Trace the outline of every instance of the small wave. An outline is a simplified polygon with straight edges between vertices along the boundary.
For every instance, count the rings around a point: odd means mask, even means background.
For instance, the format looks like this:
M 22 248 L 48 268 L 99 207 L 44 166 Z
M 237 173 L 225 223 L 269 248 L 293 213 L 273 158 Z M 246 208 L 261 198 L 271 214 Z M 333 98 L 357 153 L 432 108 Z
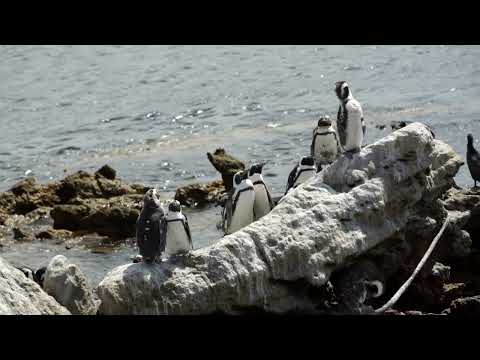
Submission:
M 56 151 L 57 156 L 58 155 L 62 155 L 68 152 L 74 151 L 78 151 L 82 149 L 80 147 L 72 146 L 66 146 L 68 147 L 64 147 Z

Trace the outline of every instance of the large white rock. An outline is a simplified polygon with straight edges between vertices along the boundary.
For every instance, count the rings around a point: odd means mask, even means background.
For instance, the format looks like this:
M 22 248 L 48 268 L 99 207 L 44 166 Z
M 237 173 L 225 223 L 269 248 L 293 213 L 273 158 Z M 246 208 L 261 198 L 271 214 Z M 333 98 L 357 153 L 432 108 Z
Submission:
M 129 264 L 117 268 L 108 273 L 96 290 L 101 300 L 100 310 L 101 314 L 203 314 L 218 311 L 234 312 L 238 308 L 258 307 L 270 311 L 281 312 L 298 309 L 307 309 L 312 305 L 292 284 L 298 281 L 315 286 L 321 286 L 327 282 L 332 272 L 400 231 L 406 224 L 417 203 L 423 198 L 431 196 L 451 180 L 462 163 L 457 154 L 447 145 L 433 139 L 431 131 L 421 123 L 414 123 L 393 133 L 353 155 L 342 155 L 338 160 L 315 177 L 293 191 L 269 214 L 240 231 L 225 237 L 214 245 L 194 251 L 182 259 L 170 260 L 159 265 Z
M 11 265 L 0 257 L 0 315 L 67 315 L 71 314 L 68 310 L 56 302 L 54 298 L 45 293 L 38 284 L 26 277 L 22 272 Z
M 92 315 L 96 313 L 96 305 L 92 289 L 89 285 L 86 278 L 79 268 L 75 265 L 70 263 L 66 257 L 62 255 L 56 255 L 50 262 L 47 267 L 43 285 L 46 292 L 52 296 L 61 304 L 69 310 L 75 315 Z

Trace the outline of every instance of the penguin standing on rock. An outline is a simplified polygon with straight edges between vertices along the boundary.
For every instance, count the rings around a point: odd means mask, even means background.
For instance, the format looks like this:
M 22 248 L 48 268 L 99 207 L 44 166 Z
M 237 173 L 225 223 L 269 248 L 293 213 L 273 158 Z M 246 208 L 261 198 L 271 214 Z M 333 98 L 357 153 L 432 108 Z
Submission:
M 222 215 L 223 219 L 223 228 L 226 235 L 231 234 L 250 224 L 254 221 L 254 216 L 253 212 L 255 197 L 255 191 L 252 181 L 248 179 L 248 171 L 238 171 L 233 178 L 233 188 L 230 192 Z
M 476 182 L 480 180 L 480 155 L 474 147 L 473 142 L 473 138 L 472 134 L 468 134 L 467 138 L 468 142 L 467 147 L 467 162 L 470 173 L 474 181 L 474 188 L 476 188 Z
M 311 156 L 304 156 L 298 164 L 294 168 L 290 173 L 288 179 L 287 186 L 285 194 L 287 194 L 290 190 L 295 188 L 315 175 L 317 171 L 314 158 Z M 321 165 L 319 165 L 319 170 L 321 170 Z
M 268 188 L 265 183 L 262 175 L 262 171 L 264 163 L 260 164 L 253 164 L 250 168 L 248 174 L 248 179 L 252 182 L 254 189 L 255 194 L 254 207 L 254 219 L 255 221 L 268 214 L 273 208 L 275 206 Z
M 337 157 L 339 146 L 337 135 L 330 119 L 329 115 L 324 115 L 318 120 L 317 127 L 313 131 L 313 137 L 311 145 L 311 154 L 314 158 L 316 163 L 320 165 L 324 165 L 331 164 Z
M 340 102 L 339 109 L 337 115 L 337 128 L 341 145 L 344 152 L 356 152 L 360 151 L 366 131 L 366 126 L 364 121 L 363 112 L 361 105 L 353 96 L 347 82 L 343 81 L 336 82 L 335 92 Z
M 144 203 L 136 224 L 136 238 L 140 254 L 145 262 L 151 263 L 165 250 L 165 238 L 166 224 L 163 210 L 160 203 L 156 189 L 149 189 L 144 196 Z
M 16 268 L 21 271 L 28 278 L 34 281 L 38 284 L 43 288 L 44 276 L 45 276 L 46 268 L 45 266 L 40 268 L 35 271 L 31 268 L 27 266 L 21 266 Z
M 166 215 L 167 231 L 163 234 L 166 238 L 166 253 L 170 255 L 187 252 L 193 249 L 192 239 L 187 217 L 182 212 L 180 201 L 174 200 L 169 204 L 167 216 Z

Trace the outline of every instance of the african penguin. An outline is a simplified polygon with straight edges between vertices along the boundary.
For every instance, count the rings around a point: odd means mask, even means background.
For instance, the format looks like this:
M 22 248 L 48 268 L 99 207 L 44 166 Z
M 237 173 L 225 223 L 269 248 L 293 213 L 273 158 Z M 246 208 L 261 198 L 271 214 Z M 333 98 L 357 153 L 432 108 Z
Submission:
M 476 182 L 480 180 L 480 155 L 474 147 L 473 142 L 473 138 L 472 134 L 468 134 L 467 138 L 468 142 L 467 147 L 467 162 L 470 173 L 474 181 L 474 188 L 476 188 Z
M 166 253 L 170 255 L 186 252 L 193 249 L 192 239 L 187 217 L 182 212 L 180 201 L 175 200 L 169 203 L 167 217 L 166 215 L 167 230 L 164 235 L 166 238 Z
M 292 170 L 289 175 L 285 194 L 287 194 L 290 190 L 295 188 L 315 175 L 317 171 L 314 158 L 311 156 L 304 156 L 296 166 Z M 319 165 L 319 166 L 321 170 L 321 165 Z
M 337 157 L 339 148 L 339 144 L 336 132 L 328 115 L 324 115 L 318 120 L 317 127 L 313 131 L 313 137 L 311 145 L 311 156 L 313 156 L 317 165 L 322 165 L 331 164 Z
M 27 266 L 21 266 L 19 267 L 15 267 L 19 270 L 22 271 L 25 276 L 31 280 L 35 281 L 38 284 L 43 288 L 44 277 L 46 269 L 46 267 L 42 267 L 38 269 L 35 271 L 31 268 Z
M 160 203 L 156 189 L 149 189 L 144 196 L 144 203 L 136 224 L 136 238 L 140 254 L 147 263 L 153 262 L 165 249 L 164 234 L 166 230 L 166 224 L 163 210 Z
M 230 191 L 229 196 L 226 202 L 223 214 L 223 227 L 226 235 L 231 234 L 252 223 L 254 220 L 253 210 L 255 198 L 255 190 L 252 181 L 248 179 L 248 171 L 238 171 L 233 178 L 233 189 Z
M 353 96 L 348 84 L 344 81 L 340 81 L 336 83 L 335 91 L 340 103 L 339 109 L 337 115 L 337 129 L 339 136 L 340 144 L 344 152 L 355 152 L 360 151 L 366 131 L 366 126 L 364 121 L 363 112 L 361 105 Z
M 254 211 L 254 220 L 257 220 L 267 214 L 273 209 L 274 205 L 271 195 L 268 188 L 265 183 L 262 175 L 262 171 L 264 163 L 254 164 L 250 167 L 248 174 L 248 178 L 252 183 L 254 188 L 255 196 L 253 211 Z

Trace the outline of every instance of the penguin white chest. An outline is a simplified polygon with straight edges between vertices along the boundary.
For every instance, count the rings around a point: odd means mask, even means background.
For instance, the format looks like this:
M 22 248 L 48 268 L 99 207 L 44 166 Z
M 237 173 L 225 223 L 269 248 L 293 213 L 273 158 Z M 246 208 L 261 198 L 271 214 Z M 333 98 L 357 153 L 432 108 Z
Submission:
M 337 140 L 335 134 L 332 132 L 324 134 L 318 134 L 315 139 L 314 148 L 314 153 L 313 155 L 317 164 L 323 164 L 321 165 L 327 164 L 332 162 L 336 159 L 337 155 Z
M 254 220 L 257 220 L 264 216 L 270 212 L 271 208 L 266 188 L 264 184 L 255 184 L 254 187 L 255 191 L 254 206 Z
M 166 251 L 167 254 L 172 255 L 181 252 L 191 250 L 191 247 L 189 241 L 188 236 L 186 232 L 182 221 L 172 221 L 167 223 Z
M 346 129 L 346 143 L 344 147 L 344 151 L 349 151 L 353 150 L 360 149 L 363 142 L 363 136 L 362 123 L 363 113 L 360 105 L 357 101 L 353 100 L 347 104 L 346 109 L 348 112 L 348 117 Z
M 253 210 L 254 203 L 255 199 L 255 192 L 253 188 L 240 193 L 234 210 L 233 211 L 231 221 L 227 233 L 230 234 L 237 231 L 253 222 L 254 221 Z
M 306 170 L 301 172 L 298 177 L 293 186 L 294 188 L 298 186 L 308 180 L 313 176 L 315 175 L 315 170 L 311 169 L 313 170 Z

